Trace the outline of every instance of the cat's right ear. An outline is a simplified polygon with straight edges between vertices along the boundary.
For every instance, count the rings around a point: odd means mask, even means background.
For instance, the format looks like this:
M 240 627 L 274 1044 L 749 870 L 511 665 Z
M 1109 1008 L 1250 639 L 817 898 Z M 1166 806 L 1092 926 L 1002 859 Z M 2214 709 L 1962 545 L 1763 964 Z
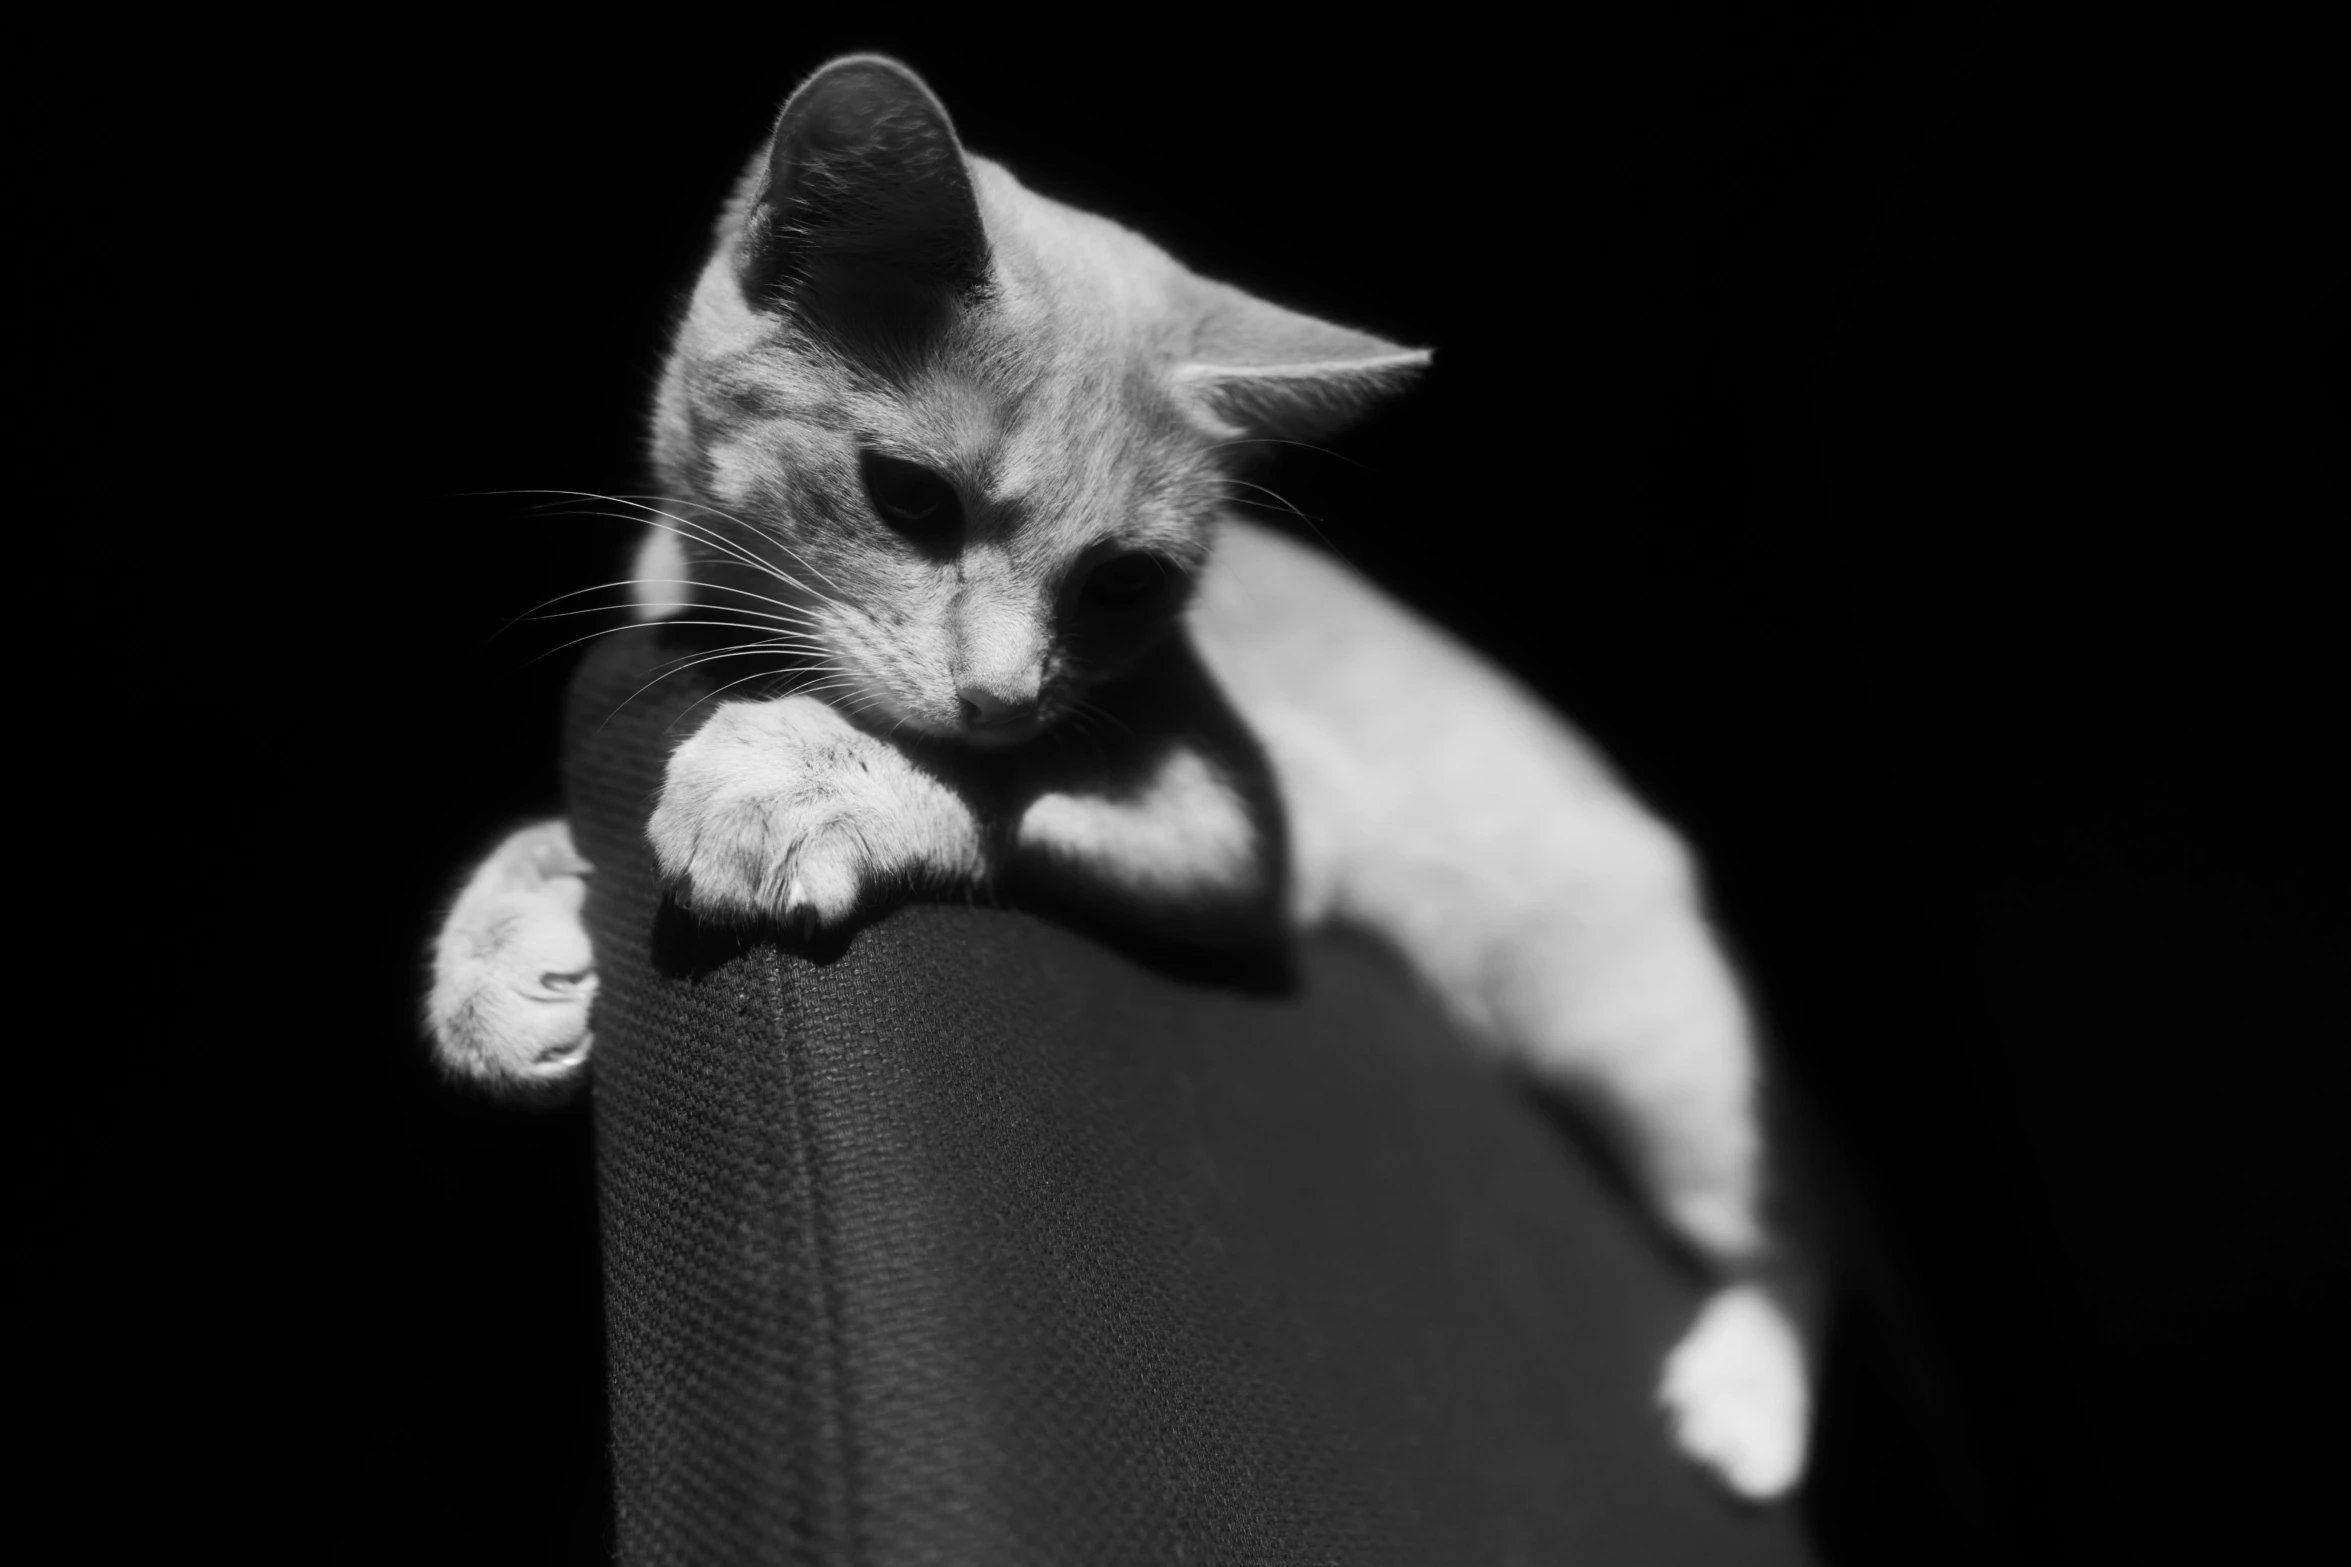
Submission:
M 839 58 L 822 67 L 792 95 L 779 116 L 758 186 L 745 208 L 736 258 L 743 294 L 755 307 L 797 302 L 847 286 L 867 296 L 877 288 L 935 294 L 957 292 L 985 279 L 988 254 L 979 208 L 962 148 L 943 107 L 917 75 L 897 61 L 874 54 Z
M 1186 275 L 1176 296 L 1186 338 L 1174 373 L 1176 386 L 1220 426 L 1277 438 L 1309 440 L 1335 432 L 1405 387 L 1429 364 L 1432 354 L 1280 307 L 1225 284 Z

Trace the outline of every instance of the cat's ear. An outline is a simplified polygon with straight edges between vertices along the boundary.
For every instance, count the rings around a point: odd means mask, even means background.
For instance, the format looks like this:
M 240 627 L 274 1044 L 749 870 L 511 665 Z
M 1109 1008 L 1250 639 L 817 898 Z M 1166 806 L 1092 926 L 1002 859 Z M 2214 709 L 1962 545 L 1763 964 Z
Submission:
M 873 54 L 839 58 L 822 67 L 790 97 L 779 117 L 756 190 L 744 211 L 737 263 L 745 297 L 756 304 L 779 301 L 831 280 L 855 279 L 863 286 L 953 292 L 986 277 L 987 244 L 968 165 L 945 110 L 918 76 L 895 60 Z
M 1431 360 L 1431 351 L 1406 347 L 1274 305 L 1233 287 L 1189 277 L 1182 293 L 1188 339 L 1174 376 L 1180 392 L 1196 400 L 1218 421 L 1260 434 L 1295 439 L 1309 439 L 1332 432 L 1356 420 L 1378 402 L 1404 389 Z

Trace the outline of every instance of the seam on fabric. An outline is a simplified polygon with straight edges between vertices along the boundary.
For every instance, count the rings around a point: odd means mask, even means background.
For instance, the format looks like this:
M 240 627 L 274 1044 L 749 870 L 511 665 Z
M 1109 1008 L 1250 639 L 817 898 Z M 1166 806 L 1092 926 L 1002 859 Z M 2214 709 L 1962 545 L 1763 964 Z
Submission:
M 785 975 L 786 959 L 774 944 L 763 944 L 757 960 L 770 998 L 776 1052 L 802 1200 L 794 1227 L 807 1259 L 810 1304 L 814 1318 L 805 1362 L 807 1369 L 805 1450 L 794 1458 L 802 1475 L 804 1537 L 815 1547 L 819 1562 L 853 1564 L 862 1558 L 857 1528 L 855 1451 L 850 1431 L 847 1364 L 829 1187 L 813 1099 L 817 1082 L 810 1047 L 810 1023 L 796 985 Z

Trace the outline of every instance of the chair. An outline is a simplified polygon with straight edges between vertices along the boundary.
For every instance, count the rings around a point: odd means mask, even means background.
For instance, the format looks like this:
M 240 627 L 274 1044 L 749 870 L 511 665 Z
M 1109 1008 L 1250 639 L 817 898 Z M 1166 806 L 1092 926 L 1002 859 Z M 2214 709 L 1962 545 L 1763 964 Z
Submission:
M 655 626 L 609 639 L 574 681 L 568 720 L 567 792 L 580 848 L 599 867 L 589 914 L 604 963 L 595 1094 L 604 1235 L 618 1544 L 624 1562 L 950 1563 L 965 1567 L 1170 1563 L 1795 1563 L 1811 1560 L 1792 1513 L 1730 1507 L 1677 1459 L 1651 1401 L 1662 1356 L 1689 1318 L 1696 1290 L 1540 1104 L 1451 1035 L 1387 955 L 1336 936 L 1304 943 L 1288 986 L 1210 984 L 1020 911 L 908 905 L 816 956 L 771 939 L 705 930 L 663 903 L 643 831 L 668 748 L 723 679 L 707 666 L 657 680 L 682 633 Z

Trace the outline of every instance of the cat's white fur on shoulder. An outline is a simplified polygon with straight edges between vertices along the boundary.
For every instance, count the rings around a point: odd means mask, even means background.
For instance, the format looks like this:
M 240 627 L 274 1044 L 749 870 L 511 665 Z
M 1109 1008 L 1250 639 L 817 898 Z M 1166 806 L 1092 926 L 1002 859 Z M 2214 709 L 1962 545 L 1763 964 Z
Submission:
M 1247 897 L 1255 893 L 1262 865 L 1256 828 L 1232 781 L 1210 760 L 1189 748 L 1171 747 L 1158 756 L 1140 788 L 1114 796 L 1059 791 L 1042 794 L 1021 814 L 1015 836 L 1021 849 L 1088 872 L 1136 898 L 1181 903 L 1204 897 Z

